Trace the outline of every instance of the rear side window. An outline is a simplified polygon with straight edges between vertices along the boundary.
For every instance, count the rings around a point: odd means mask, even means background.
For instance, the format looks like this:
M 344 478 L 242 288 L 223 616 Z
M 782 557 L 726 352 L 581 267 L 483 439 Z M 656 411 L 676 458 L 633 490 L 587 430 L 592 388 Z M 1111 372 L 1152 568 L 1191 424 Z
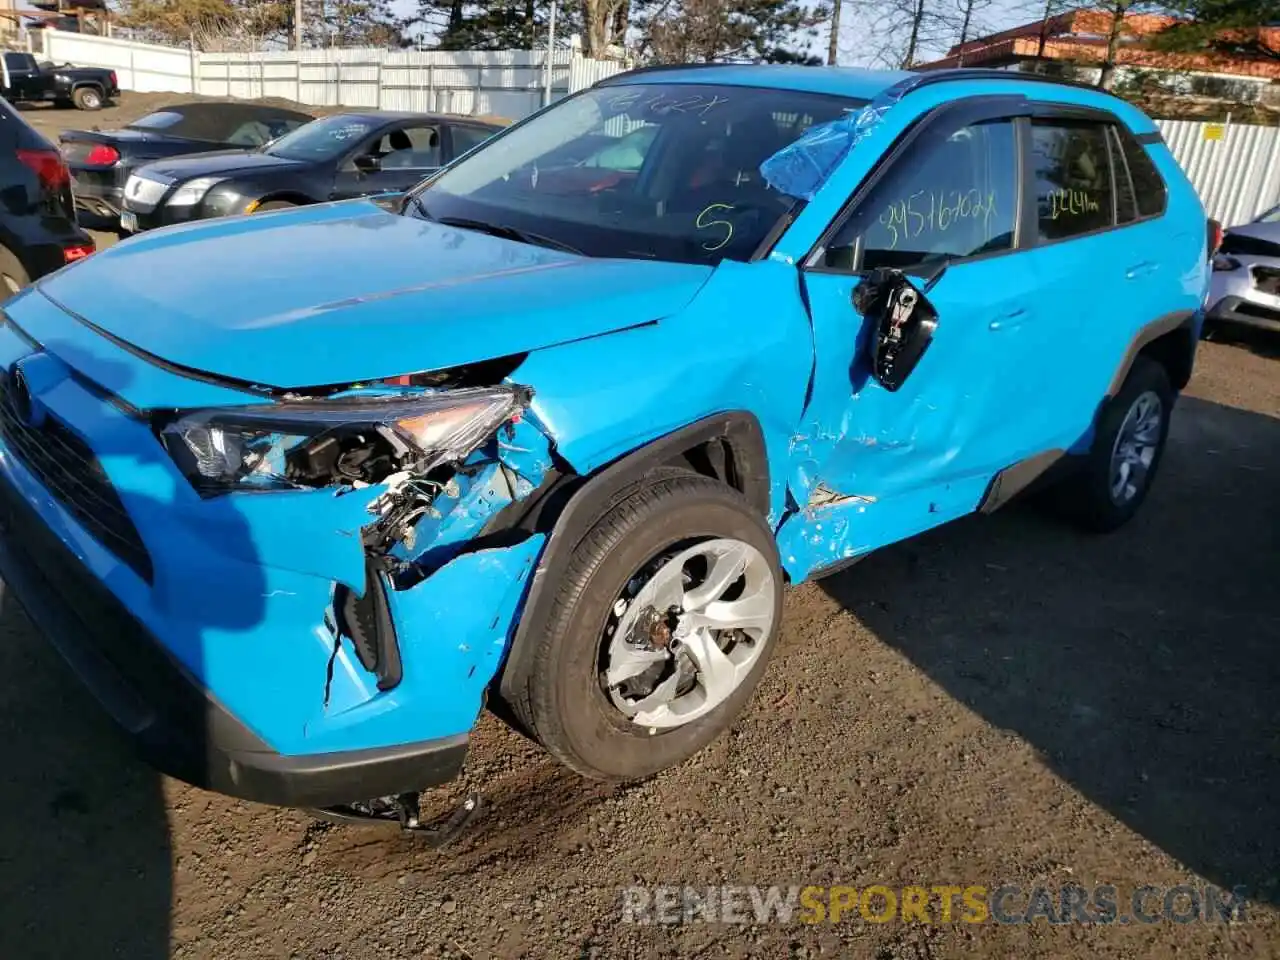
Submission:
M 1162 214 L 1166 206 L 1167 188 L 1152 159 L 1145 149 L 1128 130 L 1122 127 L 1114 127 L 1113 131 L 1119 143 L 1133 188 L 1139 216 L 1144 218 Z M 1117 177 L 1121 177 L 1122 171 L 1117 170 Z
M 967 126 L 919 145 L 903 156 L 862 201 L 828 244 L 824 264 L 829 269 L 853 269 L 856 249 L 861 238 L 861 269 L 884 267 L 906 270 L 939 262 L 1010 250 L 1013 245 L 1017 202 L 1016 165 L 1017 148 L 1012 121 L 1002 120 Z
M 496 131 L 476 127 L 461 125 L 457 125 L 452 128 L 454 156 L 459 156 L 477 146 L 492 136 Z
M 1106 128 L 1098 123 L 1066 121 L 1037 121 L 1031 126 L 1032 171 L 1037 210 L 1038 239 L 1042 242 L 1061 240 L 1114 226 L 1114 204 Z
M 1111 158 L 1116 196 L 1116 218 L 1119 225 L 1130 223 L 1140 218 L 1133 184 L 1129 174 L 1127 164 L 1123 156 L 1121 145 L 1116 127 L 1108 127 L 1108 142 L 1111 149 Z

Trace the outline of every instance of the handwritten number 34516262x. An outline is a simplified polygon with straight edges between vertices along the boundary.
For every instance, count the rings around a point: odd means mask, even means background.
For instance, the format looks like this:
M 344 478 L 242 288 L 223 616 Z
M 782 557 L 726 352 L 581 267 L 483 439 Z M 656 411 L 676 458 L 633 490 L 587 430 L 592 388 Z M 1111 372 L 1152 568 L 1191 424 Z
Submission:
M 996 210 L 995 192 L 990 190 L 984 198 L 977 188 L 966 191 L 917 191 L 905 199 L 889 203 L 877 220 L 890 234 L 889 249 L 895 249 L 900 241 L 916 238 L 926 233 L 945 232 L 961 220 L 981 220 L 985 229 Z

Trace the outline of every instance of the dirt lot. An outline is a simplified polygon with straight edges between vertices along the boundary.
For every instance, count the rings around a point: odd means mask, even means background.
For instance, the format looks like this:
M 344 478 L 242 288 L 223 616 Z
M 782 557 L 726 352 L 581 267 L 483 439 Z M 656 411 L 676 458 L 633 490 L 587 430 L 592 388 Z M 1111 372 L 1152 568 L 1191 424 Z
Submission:
M 390 832 L 330 826 L 293 813 L 227 800 L 161 779 L 133 759 L 101 713 L 9 599 L 0 612 L 0 754 L 10 815 L 0 823 L 0 944 L 12 958 L 298 958 L 842 957 L 933 960 L 956 956 L 1208 957 L 1280 955 L 1280 609 L 1271 593 L 1280 569 L 1280 341 L 1203 345 L 1192 386 L 1175 415 L 1170 447 L 1152 499 L 1134 524 L 1107 539 L 1079 536 L 1026 505 L 960 523 L 881 553 L 841 575 L 789 593 L 783 639 L 764 684 L 735 728 L 692 762 L 641 785 L 616 790 L 577 780 L 488 717 L 476 738 L 465 781 L 427 802 L 438 813 L 472 788 L 489 798 L 490 812 L 443 854 Z M 871 923 L 848 917 L 839 924 L 637 926 L 620 923 L 620 888 L 633 884 L 1049 885 L 1116 884 L 1122 899 L 1141 884 L 1245 884 L 1253 893 L 1244 922 L 1097 926 Z

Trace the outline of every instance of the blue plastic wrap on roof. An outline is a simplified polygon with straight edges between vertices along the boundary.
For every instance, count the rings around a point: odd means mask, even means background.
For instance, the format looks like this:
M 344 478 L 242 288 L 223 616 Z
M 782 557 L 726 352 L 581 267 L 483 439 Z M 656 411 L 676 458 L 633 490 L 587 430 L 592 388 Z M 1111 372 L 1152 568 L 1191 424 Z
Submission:
M 914 86 L 917 78 L 910 78 L 887 88 L 860 110 L 850 112 L 836 120 L 813 126 L 796 141 L 767 158 L 759 168 L 762 176 L 771 187 L 789 196 L 811 200 L 827 179 L 849 152 L 877 126 L 891 107 Z

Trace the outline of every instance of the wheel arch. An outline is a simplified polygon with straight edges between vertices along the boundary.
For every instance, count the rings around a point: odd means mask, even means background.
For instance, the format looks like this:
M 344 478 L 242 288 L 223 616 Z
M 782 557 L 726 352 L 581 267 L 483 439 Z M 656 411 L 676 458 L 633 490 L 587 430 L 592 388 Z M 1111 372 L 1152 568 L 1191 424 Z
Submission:
M 277 190 L 266 193 L 255 202 L 255 211 L 263 205 L 272 202 L 286 202 L 301 206 L 315 204 L 316 200 L 302 193 L 292 190 Z
M 504 511 L 494 517 L 480 536 L 497 538 L 517 530 L 547 532 L 548 542 L 533 574 L 519 620 L 503 662 L 496 674 L 496 689 L 503 697 L 510 695 L 527 671 L 526 653 L 535 645 L 528 640 L 545 625 L 559 577 L 575 547 L 605 513 L 626 494 L 644 484 L 646 476 L 658 468 L 676 466 L 719 480 L 739 491 L 762 517 L 768 517 L 770 502 L 770 479 L 763 431 L 755 415 L 745 411 L 732 411 L 707 417 L 642 445 L 586 476 L 561 473 L 549 479 L 542 489 L 522 503 L 519 516 Z
M 1106 394 L 1107 400 L 1120 392 L 1137 356 L 1146 356 L 1154 360 L 1164 368 L 1176 392 L 1182 390 L 1190 380 L 1198 341 L 1197 316 L 1194 311 L 1177 311 L 1163 316 L 1146 325 L 1135 335 L 1113 377 Z

